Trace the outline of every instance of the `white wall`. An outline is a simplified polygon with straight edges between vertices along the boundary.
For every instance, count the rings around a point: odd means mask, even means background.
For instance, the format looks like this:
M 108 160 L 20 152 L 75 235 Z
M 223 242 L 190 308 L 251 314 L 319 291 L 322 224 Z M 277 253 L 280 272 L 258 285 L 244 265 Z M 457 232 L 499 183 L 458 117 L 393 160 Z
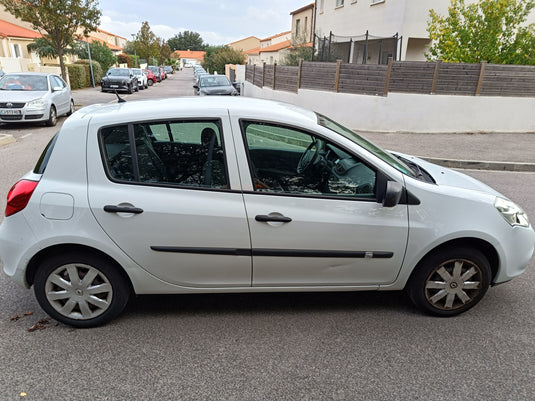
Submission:
M 298 94 L 257 87 L 246 81 L 241 95 L 282 101 L 305 107 L 329 116 L 350 128 L 361 131 L 441 133 L 458 132 L 535 132 L 535 98 L 522 98 L 467 96 L 426 95 L 390 93 L 385 97 L 347 94 L 300 89 Z

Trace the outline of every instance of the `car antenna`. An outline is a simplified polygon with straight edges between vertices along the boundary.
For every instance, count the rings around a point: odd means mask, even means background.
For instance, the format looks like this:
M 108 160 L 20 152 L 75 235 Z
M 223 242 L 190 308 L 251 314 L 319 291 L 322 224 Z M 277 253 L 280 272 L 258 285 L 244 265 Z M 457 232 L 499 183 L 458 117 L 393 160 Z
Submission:
M 118 103 L 126 102 L 126 100 L 120 97 L 116 89 L 115 92 L 115 93 L 118 99 Z

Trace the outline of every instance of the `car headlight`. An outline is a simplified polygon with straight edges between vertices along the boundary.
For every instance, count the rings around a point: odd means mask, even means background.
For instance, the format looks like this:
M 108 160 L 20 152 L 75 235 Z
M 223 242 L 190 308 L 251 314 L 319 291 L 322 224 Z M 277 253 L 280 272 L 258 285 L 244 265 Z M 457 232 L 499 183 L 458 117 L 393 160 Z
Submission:
M 28 108 L 26 109 L 44 109 L 46 106 L 46 101 L 42 98 L 38 98 L 27 103 L 26 107 Z
M 528 217 L 526 213 L 517 205 L 513 202 L 499 197 L 495 201 L 494 206 L 511 226 L 518 226 L 527 227 L 530 225 Z

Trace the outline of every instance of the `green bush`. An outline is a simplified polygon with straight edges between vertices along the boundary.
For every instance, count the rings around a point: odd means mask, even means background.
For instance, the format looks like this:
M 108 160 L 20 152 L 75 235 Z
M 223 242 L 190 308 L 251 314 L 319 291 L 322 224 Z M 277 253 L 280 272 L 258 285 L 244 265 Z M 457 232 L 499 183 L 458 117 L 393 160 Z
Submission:
M 74 64 L 68 64 L 66 66 L 68 70 L 69 76 L 69 85 L 72 90 L 78 89 L 85 88 L 86 80 L 86 74 L 84 65 Z
M 100 84 L 103 74 L 103 69 L 98 61 L 92 60 L 93 73 L 95 85 L 97 86 Z M 85 87 L 89 87 L 92 86 L 91 77 L 91 73 L 89 64 L 89 60 L 79 60 L 74 63 L 80 65 L 82 65 L 85 70 Z

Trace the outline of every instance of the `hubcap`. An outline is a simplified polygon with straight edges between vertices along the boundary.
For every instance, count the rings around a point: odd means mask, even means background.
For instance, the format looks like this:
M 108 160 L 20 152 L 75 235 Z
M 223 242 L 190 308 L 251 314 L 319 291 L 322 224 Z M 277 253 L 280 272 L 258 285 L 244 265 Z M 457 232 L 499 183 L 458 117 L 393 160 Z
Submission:
M 53 271 L 48 277 L 45 284 L 45 294 L 48 301 L 55 310 L 64 316 L 78 320 L 85 320 L 94 318 L 102 314 L 110 307 L 113 295 L 113 290 L 109 281 L 105 275 L 97 269 L 91 266 L 83 264 L 68 264 L 60 267 Z
M 426 299 L 435 307 L 442 310 L 451 310 L 459 308 L 471 302 L 481 292 L 482 272 L 479 266 L 471 261 L 462 259 L 450 260 L 437 267 L 429 276 L 426 281 L 425 290 Z

